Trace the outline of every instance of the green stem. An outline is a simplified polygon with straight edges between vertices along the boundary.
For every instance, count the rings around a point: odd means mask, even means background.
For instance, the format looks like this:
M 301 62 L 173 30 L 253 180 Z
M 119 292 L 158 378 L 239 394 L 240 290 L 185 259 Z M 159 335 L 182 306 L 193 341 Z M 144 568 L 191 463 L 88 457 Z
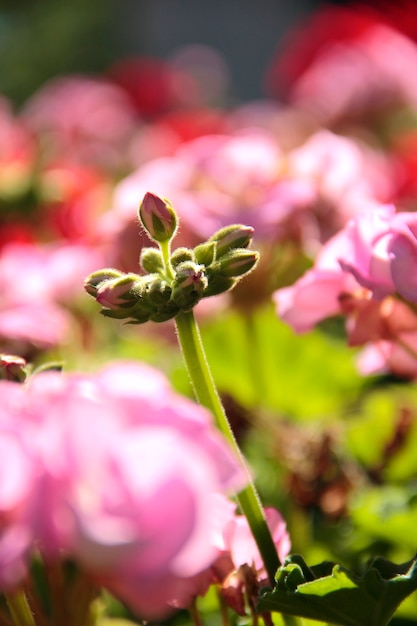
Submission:
M 33 615 L 25 595 L 22 591 L 13 592 L 5 594 L 7 604 L 9 611 L 14 623 L 18 626 L 36 626 Z
M 215 417 L 218 427 L 227 439 L 245 471 L 247 476 L 247 486 L 237 496 L 238 503 L 247 520 L 263 561 L 270 583 L 273 584 L 276 571 L 280 565 L 280 563 L 274 543 L 265 518 L 261 503 L 246 463 L 234 436 L 213 380 L 205 354 L 199 330 L 192 311 L 179 313 L 176 318 L 177 335 L 194 391 L 196 397 L 199 403 L 209 409 Z
M 170 240 L 165 240 L 167 241 L 159 242 L 159 246 L 161 251 L 166 275 L 168 279 L 172 280 L 176 277 L 171 263 L 170 256 L 170 252 L 171 248 L 170 244 Z

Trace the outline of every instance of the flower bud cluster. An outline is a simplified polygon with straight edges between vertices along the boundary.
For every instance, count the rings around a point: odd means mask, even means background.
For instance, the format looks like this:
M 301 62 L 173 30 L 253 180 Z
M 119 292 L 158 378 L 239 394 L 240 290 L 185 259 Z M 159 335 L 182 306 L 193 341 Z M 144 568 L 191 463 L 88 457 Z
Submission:
M 116 319 L 123 319 L 132 324 L 141 324 L 148 321 L 163 322 L 175 317 L 178 313 L 190 311 L 201 299 L 222 293 L 232 288 L 246 274 L 254 268 L 258 260 L 259 253 L 248 249 L 254 230 L 247 226 L 236 224 L 218 230 L 207 242 L 197 245 L 194 249 L 179 247 L 169 256 L 169 263 L 165 263 L 162 251 L 155 247 L 141 249 L 140 264 L 145 274 L 123 273 L 111 268 L 101 269 L 88 276 L 85 282 L 85 289 L 103 307 L 101 312 L 104 316 Z M 176 217 L 170 222 L 170 216 L 176 216 L 169 202 L 147 193 L 140 207 L 139 215 L 148 232 L 159 242 L 174 235 L 177 223 Z

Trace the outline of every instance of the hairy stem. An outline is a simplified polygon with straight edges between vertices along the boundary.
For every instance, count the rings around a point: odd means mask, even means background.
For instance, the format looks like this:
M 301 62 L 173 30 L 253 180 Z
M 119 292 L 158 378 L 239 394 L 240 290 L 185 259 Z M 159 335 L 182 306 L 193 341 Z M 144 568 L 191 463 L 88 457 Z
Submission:
M 205 354 L 199 330 L 192 311 L 188 312 L 181 312 L 176 318 L 177 335 L 194 391 L 196 397 L 199 403 L 209 409 L 213 414 L 220 430 L 228 440 L 237 457 L 240 461 L 247 475 L 247 486 L 237 496 L 238 503 L 247 520 L 263 561 L 270 583 L 273 584 L 276 571 L 280 564 L 275 545 L 268 527 L 259 497 L 251 477 L 249 469 L 237 443 L 226 415 L 215 385 Z

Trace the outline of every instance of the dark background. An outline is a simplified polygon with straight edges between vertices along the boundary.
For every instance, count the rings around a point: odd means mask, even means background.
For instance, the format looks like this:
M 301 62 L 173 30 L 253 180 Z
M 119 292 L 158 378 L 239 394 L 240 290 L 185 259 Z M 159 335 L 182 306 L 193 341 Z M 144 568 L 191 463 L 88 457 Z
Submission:
M 148 55 L 165 59 L 174 53 L 180 46 L 197 43 L 211 46 L 222 54 L 230 72 L 232 92 L 236 100 L 243 101 L 263 97 L 262 78 L 268 62 L 281 44 L 287 33 L 323 3 L 311 0 L 59 0 L 0 0 L 0 92 L 19 105 L 50 77 L 77 72 L 98 74 L 104 73 L 115 60 L 134 55 Z

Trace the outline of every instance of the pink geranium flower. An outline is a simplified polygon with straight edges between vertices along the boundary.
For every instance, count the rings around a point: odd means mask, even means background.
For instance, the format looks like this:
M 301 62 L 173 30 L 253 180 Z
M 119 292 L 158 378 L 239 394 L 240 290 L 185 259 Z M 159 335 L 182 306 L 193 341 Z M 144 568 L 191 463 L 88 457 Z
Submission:
M 75 559 L 98 584 L 104 584 L 141 615 L 154 617 L 166 614 L 181 587 L 181 597 L 185 599 L 188 582 L 206 570 L 219 553 L 211 539 L 224 515 L 224 505 L 219 495 L 240 489 L 245 483 L 245 472 L 213 425 L 209 413 L 201 407 L 175 393 L 162 375 L 148 366 L 132 362 L 112 363 L 95 375 L 44 373 L 33 376 L 26 385 L 0 381 L 1 390 L 5 400 L 0 410 L 0 447 L 4 457 L 11 458 L 7 481 L 0 490 L 0 511 L 19 508 L 23 499 L 25 516 L 21 525 L 47 561 L 58 559 L 65 555 Z M 14 425 L 11 438 L 6 432 L 3 446 L 2 422 Z M 5 536 L 19 528 L 12 515 Z M 18 556 L 24 559 L 28 549 L 25 543 Z M 2 553 L 0 544 L 0 584 L 2 579 Z M 26 480 L 28 466 L 31 472 L 31 481 Z
M 400 375 L 417 375 L 417 354 L 416 350 L 417 322 L 415 307 L 417 300 L 417 217 L 415 213 L 396 213 L 393 206 L 376 206 L 359 214 L 348 223 L 346 227 L 324 245 L 313 267 L 293 285 L 276 291 L 274 295 L 278 315 L 293 327 L 296 332 L 308 331 L 321 321 L 333 315 L 345 315 L 349 345 L 354 346 L 371 344 L 361 362 L 361 370 L 368 373 L 388 369 Z

